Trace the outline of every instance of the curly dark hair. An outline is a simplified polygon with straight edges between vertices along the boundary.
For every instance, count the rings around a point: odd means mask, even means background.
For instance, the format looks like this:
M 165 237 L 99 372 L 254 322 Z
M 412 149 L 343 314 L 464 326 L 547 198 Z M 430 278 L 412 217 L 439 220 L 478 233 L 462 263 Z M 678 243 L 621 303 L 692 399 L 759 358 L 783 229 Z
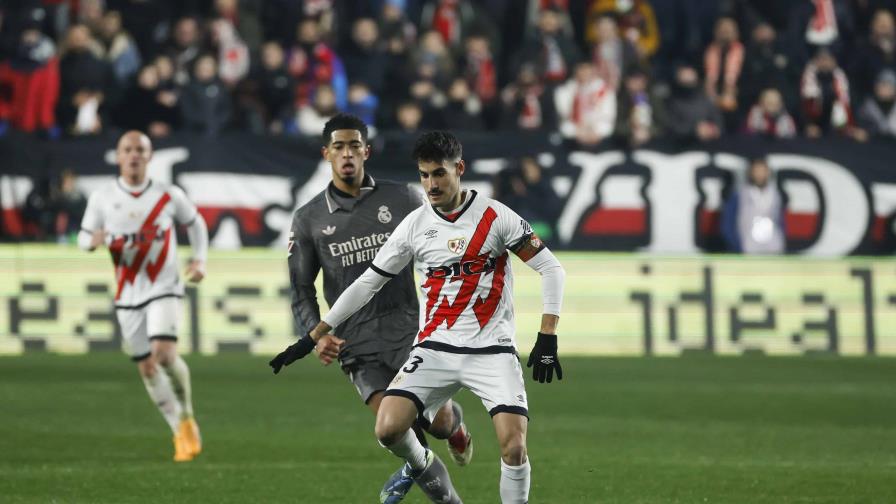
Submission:
M 463 153 L 461 144 L 452 133 L 445 131 L 431 131 L 421 134 L 417 139 L 414 147 L 412 156 L 415 161 L 420 162 L 420 161 L 441 163 L 448 161 L 456 162 L 461 158 Z
M 368 129 L 366 124 L 359 118 L 353 115 L 341 113 L 336 115 L 326 122 L 323 130 L 322 137 L 325 145 L 329 145 L 332 133 L 337 130 L 356 130 L 360 132 L 363 140 L 366 144 L 368 137 Z

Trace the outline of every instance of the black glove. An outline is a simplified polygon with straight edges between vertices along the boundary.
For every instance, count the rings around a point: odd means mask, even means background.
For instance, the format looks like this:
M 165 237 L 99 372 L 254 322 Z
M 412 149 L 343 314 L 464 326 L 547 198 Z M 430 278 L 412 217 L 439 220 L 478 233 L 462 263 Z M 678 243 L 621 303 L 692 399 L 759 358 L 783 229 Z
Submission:
M 541 383 L 552 381 L 555 368 L 558 380 L 562 380 L 562 370 L 557 353 L 557 336 L 546 334 L 539 332 L 537 340 L 531 352 L 527 363 L 527 367 L 533 367 L 533 379 Z
M 273 373 L 276 374 L 280 371 L 282 367 L 287 366 L 293 362 L 306 356 L 314 349 L 316 344 L 309 333 L 291 345 L 272 359 L 269 364 L 273 369 Z

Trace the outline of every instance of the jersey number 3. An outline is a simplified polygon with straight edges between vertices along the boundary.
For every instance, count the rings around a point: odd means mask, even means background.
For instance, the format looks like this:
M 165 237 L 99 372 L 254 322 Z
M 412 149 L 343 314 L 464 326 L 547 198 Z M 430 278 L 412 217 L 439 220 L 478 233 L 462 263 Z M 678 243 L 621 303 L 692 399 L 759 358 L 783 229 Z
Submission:
M 407 373 L 412 373 L 417 370 L 420 363 L 424 360 L 418 356 L 414 356 L 410 363 L 409 363 L 401 370 Z

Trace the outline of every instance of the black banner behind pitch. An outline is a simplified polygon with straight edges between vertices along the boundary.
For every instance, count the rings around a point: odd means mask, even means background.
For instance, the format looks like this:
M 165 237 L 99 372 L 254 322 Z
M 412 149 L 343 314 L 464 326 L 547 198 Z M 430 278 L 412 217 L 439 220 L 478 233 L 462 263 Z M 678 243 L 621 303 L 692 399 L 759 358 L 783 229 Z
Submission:
M 896 250 L 896 167 L 896 142 L 860 144 L 838 138 L 810 141 L 769 142 L 750 138 L 734 138 L 687 148 L 657 142 L 631 152 L 609 148 L 588 152 L 571 150 L 543 135 L 461 133 L 468 169 L 464 183 L 491 195 L 493 188 L 510 190 L 501 171 L 514 168 L 522 156 L 534 156 L 544 169 L 544 175 L 556 196 L 547 201 L 538 195 L 514 199 L 513 207 L 524 216 L 548 217 L 552 247 L 576 250 L 625 250 L 664 253 L 697 253 L 723 250 L 719 234 L 719 212 L 728 193 L 742 177 L 750 158 L 767 155 L 787 204 L 786 218 L 788 250 L 813 255 L 888 254 Z M 319 141 L 229 134 L 216 139 L 180 136 L 156 142 L 150 176 L 178 183 L 197 204 L 209 224 L 214 246 L 278 246 L 292 211 L 324 187 L 329 179 L 328 166 L 321 161 Z M 112 137 L 47 142 L 9 134 L 0 140 L 0 204 L 3 209 L 0 236 L 5 242 L 29 239 L 29 224 L 23 219 L 22 208 L 29 193 L 68 168 L 79 174 L 79 187 L 86 193 L 115 174 Z M 371 140 L 373 154 L 366 167 L 375 177 L 415 182 L 416 171 L 410 156 L 414 137 L 387 134 Z

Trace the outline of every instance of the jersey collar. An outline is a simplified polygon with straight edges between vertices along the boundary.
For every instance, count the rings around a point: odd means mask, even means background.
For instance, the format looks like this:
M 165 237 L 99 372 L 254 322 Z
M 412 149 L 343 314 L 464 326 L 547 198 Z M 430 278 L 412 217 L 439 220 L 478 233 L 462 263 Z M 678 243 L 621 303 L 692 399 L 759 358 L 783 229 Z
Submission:
M 363 198 L 376 188 L 376 183 L 372 176 L 366 173 L 360 189 L 361 193 L 357 199 L 352 195 L 339 190 L 332 181 L 328 185 L 327 189 L 324 193 L 328 208 L 329 213 L 333 213 L 339 210 L 350 211 L 352 207 L 347 207 L 340 203 L 340 199 L 355 199 L 359 200 Z
M 431 210 L 439 217 L 444 220 L 452 223 L 457 221 L 467 210 L 471 205 L 477 194 L 476 190 L 468 189 L 468 196 L 460 209 L 456 210 L 449 215 L 445 215 L 433 206 L 430 205 Z
M 117 177 L 116 181 L 119 188 L 133 197 L 136 198 L 140 197 L 152 184 L 152 179 L 147 177 L 143 184 L 136 186 L 131 186 L 124 183 L 121 179 L 121 177 Z

